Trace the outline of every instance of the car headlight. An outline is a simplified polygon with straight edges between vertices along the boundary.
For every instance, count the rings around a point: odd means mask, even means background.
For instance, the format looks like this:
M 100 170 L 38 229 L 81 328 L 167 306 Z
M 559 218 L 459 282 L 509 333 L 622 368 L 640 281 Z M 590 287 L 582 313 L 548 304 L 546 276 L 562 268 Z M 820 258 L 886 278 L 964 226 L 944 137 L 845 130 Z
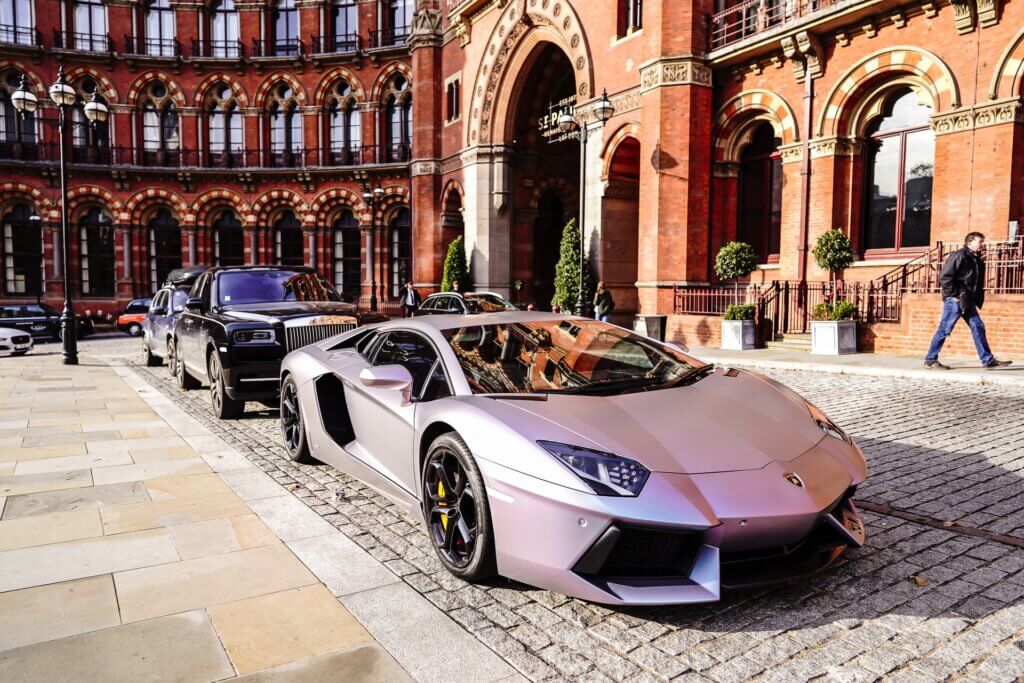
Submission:
M 805 401 L 812 417 L 825 434 L 849 444 L 853 444 L 852 438 L 839 427 L 818 408 L 808 401 Z
M 639 462 L 608 453 L 571 445 L 546 441 L 537 441 L 539 445 L 554 456 L 594 491 L 597 495 L 616 496 L 638 496 L 650 474 L 649 470 Z
M 234 341 L 239 344 L 265 344 L 275 342 L 276 338 L 275 331 L 271 329 L 269 330 L 253 329 L 255 330 L 239 330 L 234 332 L 233 337 Z

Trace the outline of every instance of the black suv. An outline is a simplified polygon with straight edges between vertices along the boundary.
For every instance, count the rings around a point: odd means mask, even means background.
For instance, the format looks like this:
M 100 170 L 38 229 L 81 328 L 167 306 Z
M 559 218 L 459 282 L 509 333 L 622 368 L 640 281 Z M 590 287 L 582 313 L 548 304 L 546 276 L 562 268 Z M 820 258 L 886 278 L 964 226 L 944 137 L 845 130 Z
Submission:
M 39 303 L 37 304 L 11 304 L 0 306 L 0 327 L 15 328 L 29 333 L 34 338 L 46 338 L 57 339 L 61 338 L 60 320 L 61 312 L 47 304 Z M 82 338 L 90 335 L 95 331 L 91 319 L 76 316 L 77 337 Z
M 328 281 L 311 268 L 300 267 L 250 266 L 212 268 L 199 276 L 173 329 L 173 366 L 180 389 L 198 389 L 201 379 L 209 382 L 214 414 L 220 418 L 238 417 L 243 413 L 245 401 L 257 401 L 276 408 L 278 399 L 280 364 L 287 352 L 325 339 L 363 324 L 386 321 L 385 315 L 360 310 L 355 305 L 343 303 L 340 295 Z

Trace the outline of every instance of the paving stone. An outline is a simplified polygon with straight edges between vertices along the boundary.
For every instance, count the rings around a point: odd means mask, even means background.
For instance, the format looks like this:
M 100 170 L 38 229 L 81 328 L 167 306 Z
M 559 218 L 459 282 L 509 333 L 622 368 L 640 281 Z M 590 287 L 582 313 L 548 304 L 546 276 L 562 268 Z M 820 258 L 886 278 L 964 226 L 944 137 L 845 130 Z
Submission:
M 91 471 L 86 469 L 59 471 L 0 477 L 0 494 L 10 497 L 25 494 L 88 487 L 93 485 Z
M 121 625 L 112 579 L 108 574 L 100 576 L 0 593 L 0 650 L 6 650 Z
M 336 597 L 400 582 L 400 578 L 372 558 L 362 549 L 352 541 L 339 532 L 295 541 L 286 544 Z
M 96 486 L 84 489 L 63 490 L 13 496 L 8 499 L 3 511 L 3 519 L 6 520 L 71 510 L 77 510 L 119 505 L 129 503 L 149 501 L 149 494 L 144 484 L 140 482 L 134 482 L 104 486 Z
M 387 651 L 376 642 L 361 644 L 336 652 L 278 666 L 242 676 L 237 679 L 238 683 L 322 683 L 326 681 L 344 681 L 348 683 L 376 683 L 380 681 L 391 683 L 406 683 L 412 680 Z

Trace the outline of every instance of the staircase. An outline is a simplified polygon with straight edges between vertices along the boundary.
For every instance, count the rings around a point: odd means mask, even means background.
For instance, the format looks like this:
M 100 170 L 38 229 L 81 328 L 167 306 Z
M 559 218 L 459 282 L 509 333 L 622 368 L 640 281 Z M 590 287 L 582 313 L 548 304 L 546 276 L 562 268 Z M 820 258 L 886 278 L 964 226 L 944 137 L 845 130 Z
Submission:
M 781 334 L 773 341 L 767 341 L 764 346 L 769 349 L 792 352 L 810 352 L 811 348 L 811 334 L 807 333 L 802 334 L 798 333 L 788 333 L 786 334 Z

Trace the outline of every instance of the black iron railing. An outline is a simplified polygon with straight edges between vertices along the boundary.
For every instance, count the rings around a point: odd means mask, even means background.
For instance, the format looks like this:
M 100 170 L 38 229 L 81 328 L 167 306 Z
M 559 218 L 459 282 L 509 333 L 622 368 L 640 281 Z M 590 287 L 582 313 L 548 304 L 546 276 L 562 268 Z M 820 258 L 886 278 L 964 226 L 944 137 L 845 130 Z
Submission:
M 342 35 L 310 36 L 310 54 L 327 54 L 350 53 L 358 52 L 362 46 L 362 38 L 357 34 L 346 34 Z
M 5 24 L 0 24 L 0 43 L 11 45 L 21 45 L 42 47 L 42 39 L 40 31 L 36 28 L 32 27 L 27 27 Z
M 124 40 L 124 50 L 126 55 L 173 58 L 181 57 L 181 46 L 179 40 L 172 38 L 145 38 L 125 35 Z
M 112 51 L 112 42 L 109 35 L 101 34 L 83 33 L 53 29 L 53 47 L 58 49 L 103 53 L 108 53 Z
M 195 58 L 218 58 L 239 60 L 245 57 L 244 47 L 241 41 L 231 40 L 205 40 L 193 39 L 191 42 L 191 56 Z
M 389 47 L 403 45 L 408 41 L 410 34 L 410 26 L 400 26 L 398 27 L 386 28 L 370 31 L 369 36 L 368 47 L 372 49 L 376 48 Z

